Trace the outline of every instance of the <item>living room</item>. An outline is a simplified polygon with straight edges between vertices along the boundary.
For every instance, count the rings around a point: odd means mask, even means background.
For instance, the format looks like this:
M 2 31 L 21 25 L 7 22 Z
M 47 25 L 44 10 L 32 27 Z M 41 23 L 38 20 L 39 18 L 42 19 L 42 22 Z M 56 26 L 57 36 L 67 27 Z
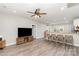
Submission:
M 78 49 L 79 45 L 79 32 L 78 34 L 79 30 L 79 3 L 34 3 L 36 4 L 32 3 L 0 3 L 0 39 L 1 43 L 0 47 L 1 45 L 0 53 L 1 51 L 0 55 L 5 56 L 9 55 L 14 56 L 21 56 L 19 55 L 26 56 L 47 56 L 45 55 L 50 56 L 75 56 L 79 55 Z M 65 35 L 71 35 L 70 39 L 72 37 L 73 37 L 70 42 L 71 42 L 70 44 L 68 40 L 68 45 L 67 43 L 65 37 L 66 39 Z M 65 40 L 65 43 L 60 41 L 56 41 L 60 38 L 58 36 L 59 34 L 63 35 L 63 40 Z M 51 37 L 50 39 L 51 35 L 51 34 L 55 34 L 56 35 L 55 42 Z M 53 37 L 52 35 L 53 39 L 55 36 Z M 73 50 L 73 54 L 72 52 Z M 69 38 L 68 39 L 69 41 Z

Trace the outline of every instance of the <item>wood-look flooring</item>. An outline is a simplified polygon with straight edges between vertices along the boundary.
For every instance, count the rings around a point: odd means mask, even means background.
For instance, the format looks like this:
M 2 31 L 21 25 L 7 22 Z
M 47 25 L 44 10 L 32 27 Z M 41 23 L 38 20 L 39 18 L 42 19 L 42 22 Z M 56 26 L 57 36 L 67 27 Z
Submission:
M 36 39 L 38 40 L 34 40 L 31 42 L 19 45 L 17 45 L 9 46 L 5 48 L 2 50 L 0 50 L 0 56 L 78 56 L 79 54 L 79 48 L 78 47 L 74 47 L 69 45 L 58 43 L 49 41 L 42 39 Z

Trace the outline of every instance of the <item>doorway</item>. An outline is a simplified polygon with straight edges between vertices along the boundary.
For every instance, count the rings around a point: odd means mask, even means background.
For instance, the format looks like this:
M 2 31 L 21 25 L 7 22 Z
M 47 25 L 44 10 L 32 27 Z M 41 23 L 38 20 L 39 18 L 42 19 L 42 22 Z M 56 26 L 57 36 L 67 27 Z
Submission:
M 36 38 L 36 25 L 32 25 L 32 35 L 35 40 Z

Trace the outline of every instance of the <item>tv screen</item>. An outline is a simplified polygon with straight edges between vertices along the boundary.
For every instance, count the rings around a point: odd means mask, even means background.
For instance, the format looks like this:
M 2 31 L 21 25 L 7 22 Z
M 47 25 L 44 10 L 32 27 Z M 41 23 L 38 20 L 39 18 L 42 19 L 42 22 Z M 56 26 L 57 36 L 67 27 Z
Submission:
M 18 37 L 29 36 L 33 35 L 32 34 L 32 28 L 18 28 Z

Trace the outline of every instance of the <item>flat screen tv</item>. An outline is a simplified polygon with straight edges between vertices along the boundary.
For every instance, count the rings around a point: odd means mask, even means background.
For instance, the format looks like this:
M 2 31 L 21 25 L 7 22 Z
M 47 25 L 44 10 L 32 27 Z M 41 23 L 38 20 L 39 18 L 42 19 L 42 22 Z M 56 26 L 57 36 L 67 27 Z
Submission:
M 30 36 L 32 35 L 32 28 L 18 28 L 18 37 Z

